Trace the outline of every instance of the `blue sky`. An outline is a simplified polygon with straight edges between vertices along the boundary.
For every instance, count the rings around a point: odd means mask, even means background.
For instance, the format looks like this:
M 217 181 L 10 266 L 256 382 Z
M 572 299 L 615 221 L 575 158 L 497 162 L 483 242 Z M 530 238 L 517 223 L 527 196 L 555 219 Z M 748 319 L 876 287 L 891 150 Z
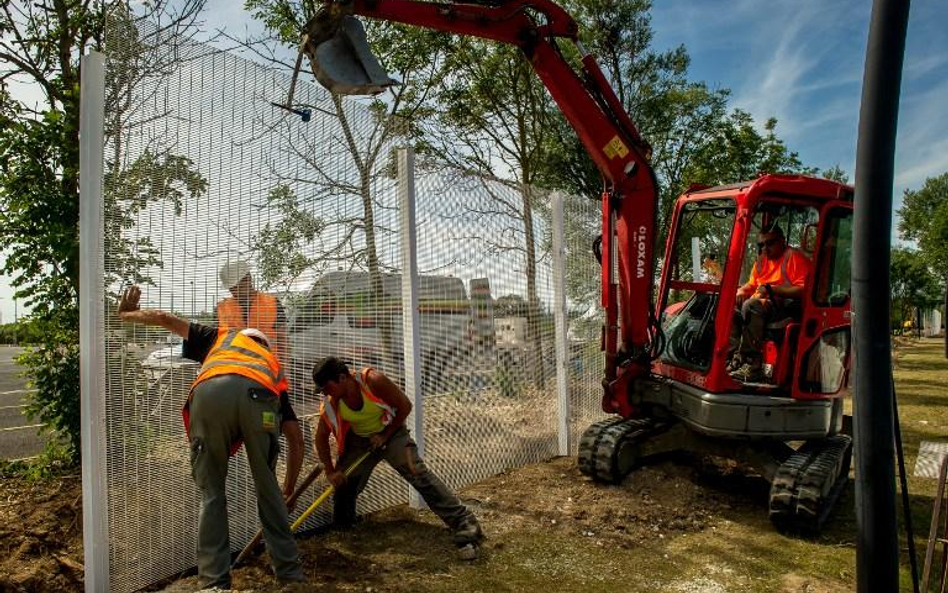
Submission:
M 692 58 L 691 77 L 732 91 L 732 106 L 748 110 L 759 123 L 771 116 L 779 118 L 778 133 L 806 164 L 826 168 L 838 164 L 853 178 L 863 70 L 872 2 L 868 0 L 769 0 L 654 0 L 653 17 L 657 49 L 684 44 Z M 926 178 L 948 171 L 948 120 L 945 107 L 948 95 L 948 3 L 941 0 L 917 0 L 912 3 L 905 57 L 896 162 L 895 195 L 897 202 L 904 190 L 919 188 Z
M 732 90 L 731 106 L 748 110 L 759 124 L 772 116 L 779 119 L 778 132 L 791 149 L 799 153 L 805 164 L 823 169 L 839 164 L 853 179 L 861 86 L 871 7 L 871 0 L 653 0 L 654 48 L 662 51 L 684 43 L 692 59 L 690 78 L 705 81 L 712 87 Z M 916 0 L 912 5 L 905 57 L 896 162 L 895 197 L 897 207 L 904 189 L 919 189 L 925 179 L 948 171 L 948 3 L 943 0 Z M 208 0 L 206 30 L 221 28 L 238 37 L 260 28 L 243 13 L 242 3 L 231 0 Z M 13 304 L 7 278 L 0 277 L 0 317 L 5 322 L 13 319 Z

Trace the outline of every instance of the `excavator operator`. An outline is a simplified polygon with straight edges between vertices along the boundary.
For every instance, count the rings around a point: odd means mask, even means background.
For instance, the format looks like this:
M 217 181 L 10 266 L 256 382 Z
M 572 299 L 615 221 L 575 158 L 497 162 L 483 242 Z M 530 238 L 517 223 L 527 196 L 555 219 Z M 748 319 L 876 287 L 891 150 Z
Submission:
M 767 323 L 800 314 L 800 299 L 803 294 L 810 265 L 809 259 L 800 251 L 787 245 L 783 231 L 777 224 L 762 229 L 758 238 L 759 255 L 752 269 L 748 282 L 738 288 L 736 295 L 736 305 L 729 343 L 729 358 L 728 371 L 731 376 L 743 382 L 757 382 L 763 380 L 763 351 L 765 330 Z

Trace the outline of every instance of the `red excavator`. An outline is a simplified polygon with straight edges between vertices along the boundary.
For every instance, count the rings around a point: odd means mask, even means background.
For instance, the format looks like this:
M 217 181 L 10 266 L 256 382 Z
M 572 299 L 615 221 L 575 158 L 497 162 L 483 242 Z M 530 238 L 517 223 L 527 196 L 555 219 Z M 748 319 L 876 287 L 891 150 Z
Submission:
M 476 3 L 438 3 L 409 0 L 326 0 L 305 28 L 296 73 L 304 55 L 309 57 L 316 78 L 333 93 L 375 94 L 394 84 L 370 52 L 358 16 L 397 22 L 519 46 L 578 136 L 604 178 L 601 236 L 594 248 L 601 265 L 605 363 L 603 409 L 614 416 L 589 426 L 579 442 L 578 464 L 583 473 L 599 481 L 616 482 L 655 454 L 688 449 L 729 458 L 755 467 L 770 483 L 770 519 L 781 529 L 813 531 L 820 528 L 848 480 L 852 438 L 843 432 L 843 398 L 848 390 L 850 347 L 849 315 L 853 188 L 833 181 L 797 175 L 765 175 L 754 180 L 716 187 L 693 187 L 678 199 L 669 231 L 658 291 L 654 290 L 655 221 L 658 198 L 650 148 L 624 110 L 597 63 L 579 43 L 577 22 L 550 0 L 481 0 Z M 785 241 L 808 261 L 804 290 L 781 319 L 769 319 L 764 329 L 762 372 L 751 379 L 728 372 L 734 350 L 732 328 L 740 311 L 738 294 L 764 246 L 757 238 L 779 227 Z M 575 69 L 559 50 L 562 43 L 572 43 L 581 55 L 581 66 Z M 292 87 L 285 108 L 307 117 L 292 104 Z

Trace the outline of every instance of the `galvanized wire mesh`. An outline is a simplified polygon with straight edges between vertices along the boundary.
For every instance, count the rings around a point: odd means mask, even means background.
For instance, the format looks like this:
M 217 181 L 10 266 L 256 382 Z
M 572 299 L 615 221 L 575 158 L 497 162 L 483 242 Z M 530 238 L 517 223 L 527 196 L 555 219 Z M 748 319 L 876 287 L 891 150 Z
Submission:
M 114 591 L 132 591 L 194 565 L 199 494 L 192 480 L 180 410 L 199 366 L 181 357 L 180 344 L 165 331 L 121 323 L 114 311 L 118 294 L 132 282 L 143 287 L 143 307 L 166 309 L 198 323 L 216 325 L 215 308 L 228 294 L 217 273 L 223 265 L 243 259 L 249 266 L 256 288 L 278 296 L 286 315 L 282 360 L 291 379 L 291 401 L 303 424 L 307 448 L 304 474 L 315 463 L 311 438 L 320 401 L 308 378 L 314 361 L 327 355 L 341 356 L 356 370 L 370 364 L 403 384 L 405 355 L 402 339 L 400 208 L 393 152 L 400 139 L 383 134 L 386 121 L 360 102 L 336 99 L 301 79 L 295 100 L 313 108 L 310 122 L 271 106 L 285 96 L 290 76 L 199 43 L 169 43 L 160 29 L 146 31 L 118 18 L 107 35 L 107 96 L 102 248 L 105 254 L 106 321 L 101 336 L 106 362 L 106 456 L 110 582 Z M 458 488 L 503 470 L 554 456 L 557 451 L 550 201 L 546 193 L 498 180 L 464 175 L 427 163 L 416 171 L 421 381 L 427 463 L 451 485 Z M 597 202 L 571 198 L 566 201 L 567 283 L 571 324 L 569 362 L 573 440 L 599 414 L 598 267 L 588 247 L 598 228 Z M 240 550 L 257 528 L 255 494 L 246 460 L 241 452 L 230 460 L 228 493 L 232 550 Z M 360 501 L 360 513 L 407 501 L 407 486 L 390 469 L 380 466 Z M 326 485 L 320 480 L 296 505 L 303 510 Z M 305 527 L 328 523 L 328 504 Z

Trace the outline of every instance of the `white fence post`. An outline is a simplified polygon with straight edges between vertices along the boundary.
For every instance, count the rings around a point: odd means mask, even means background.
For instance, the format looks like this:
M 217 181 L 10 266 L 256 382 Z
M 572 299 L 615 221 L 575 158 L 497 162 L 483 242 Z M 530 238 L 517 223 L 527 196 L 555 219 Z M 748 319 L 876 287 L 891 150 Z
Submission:
M 91 593 L 106 592 L 110 590 L 109 568 L 107 474 L 105 443 L 106 438 L 104 313 L 103 204 L 103 175 L 105 80 L 105 56 L 97 52 L 91 52 L 81 58 L 80 115 L 80 334 L 81 429 L 84 571 L 85 591 Z
M 565 282 L 566 272 L 564 217 L 564 194 L 554 191 L 551 195 L 552 216 L 554 304 L 553 302 L 555 329 L 556 377 L 558 412 L 558 432 L 559 454 L 563 456 L 570 455 L 571 448 L 570 437 L 570 414 L 568 363 L 569 355 Z
M 420 322 L 418 300 L 419 281 L 418 277 L 416 217 L 415 205 L 414 152 L 412 147 L 398 149 L 398 190 L 400 213 L 402 265 L 402 302 L 405 390 L 407 396 L 413 405 L 412 418 L 409 424 L 412 428 L 419 455 L 424 455 L 424 429 L 423 394 L 421 383 Z M 415 490 L 409 486 L 409 501 L 412 508 L 419 509 L 424 508 L 424 502 Z

